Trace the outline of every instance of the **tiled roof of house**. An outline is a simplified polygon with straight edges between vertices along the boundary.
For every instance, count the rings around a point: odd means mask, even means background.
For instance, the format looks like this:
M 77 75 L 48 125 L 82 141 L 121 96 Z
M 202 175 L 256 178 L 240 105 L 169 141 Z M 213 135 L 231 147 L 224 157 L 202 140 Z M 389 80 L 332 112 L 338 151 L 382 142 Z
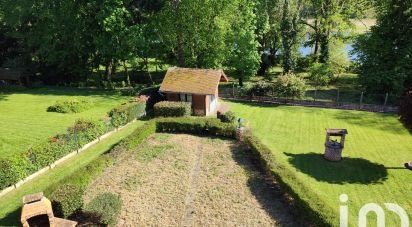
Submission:
M 197 94 L 206 95 L 215 93 L 220 81 L 224 81 L 227 82 L 228 80 L 226 76 L 222 70 L 206 69 L 198 69 L 182 68 L 173 67 L 169 68 L 163 81 L 160 88 L 160 92 L 171 93 L 178 93 Z

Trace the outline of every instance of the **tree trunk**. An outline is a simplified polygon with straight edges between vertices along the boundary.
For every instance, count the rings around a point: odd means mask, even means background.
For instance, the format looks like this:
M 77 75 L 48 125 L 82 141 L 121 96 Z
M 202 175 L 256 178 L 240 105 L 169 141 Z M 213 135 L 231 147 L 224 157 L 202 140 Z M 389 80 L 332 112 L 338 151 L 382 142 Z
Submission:
M 105 70 L 105 80 L 108 81 L 110 87 L 112 87 L 112 73 L 113 63 L 113 59 L 111 59 L 107 64 Z
M 243 87 L 243 79 L 241 76 L 239 79 L 239 86 L 242 87 Z
M 130 88 L 131 84 L 130 77 L 129 75 L 128 68 L 126 62 L 127 61 L 123 61 L 123 66 L 125 70 L 127 80 L 127 84 Z
M 147 57 L 144 57 L 143 60 L 144 60 L 145 68 L 147 70 L 145 70 L 150 80 L 153 85 L 155 84 L 152 78 L 149 68 L 149 61 Z
M 322 63 L 328 63 L 329 61 L 330 54 L 329 51 L 329 38 L 327 34 L 322 34 L 320 41 L 320 51 L 319 62 Z

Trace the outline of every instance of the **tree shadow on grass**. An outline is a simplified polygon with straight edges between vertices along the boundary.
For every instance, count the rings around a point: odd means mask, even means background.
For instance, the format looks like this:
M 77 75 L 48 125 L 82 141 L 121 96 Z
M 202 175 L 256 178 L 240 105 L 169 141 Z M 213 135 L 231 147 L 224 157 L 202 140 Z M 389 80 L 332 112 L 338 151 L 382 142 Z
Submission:
M 20 219 L 21 212 L 21 208 L 18 208 L 13 211 L 7 214 L 7 215 L 0 219 L 0 226 L 21 226 Z
M 280 187 L 280 185 L 272 178 L 267 176 L 260 167 L 259 161 L 255 159 L 249 151 L 238 147 L 239 146 L 232 146 L 232 156 L 236 163 L 242 167 L 248 174 L 249 178 L 247 184 L 251 192 L 262 207 L 266 212 L 269 215 L 281 226 L 309 226 L 307 220 L 301 216 L 298 217 L 298 215 L 295 210 L 288 197 Z
M 334 184 L 379 184 L 386 180 L 388 175 L 387 169 L 383 164 L 373 163 L 368 160 L 360 158 L 351 158 L 347 157 L 339 162 L 332 162 L 325 160 L 321 154 L 313 153 L 298 154 L 284 153 L 289 157 L 288 161 L 299 171 L 310 176 L 318 181 Z

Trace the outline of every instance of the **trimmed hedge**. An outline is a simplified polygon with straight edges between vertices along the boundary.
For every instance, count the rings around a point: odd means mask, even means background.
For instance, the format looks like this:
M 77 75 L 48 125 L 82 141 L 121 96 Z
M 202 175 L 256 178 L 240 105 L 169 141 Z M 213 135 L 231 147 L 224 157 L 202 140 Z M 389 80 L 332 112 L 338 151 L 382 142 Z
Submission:
M 91 104 L 92 103 L 83 100 L 71 99 L 68 100 L 55 102 L 57 103 L 56 104 L 48 107 L 47 111 L 49 112 L 66 113 L 79 113 L 84 111 L 90 108 Z
M 222 113 L 219 115 L 218 115 L 220 120 L 223 122 L 228 123 L 235 123 L 236 121 L 236 117 L 235 113 L 231 111 L 226 111 L 228 112 Z
M 232 123 L 222 123 L 219 119 L 215 118 L 195 117 L 188 117 L 184 118 L 162 118 L 156 120 L 156 132 L 182 133 L 199 134 L 205 135 L 220 136 L 234 138 L 236 133 L 236 126 Z
M 109 112 L 109 116 L 111 119 L 111 125 L 116 128 L 120 126 L 124 125 L 136 119 L 142 115 L 143 115 L 146 106 L 145 102 L 139 102 L 141 101 L 137 102 L 132 102 L 126 103 L 114 109 Z
M 155 117 L 181 117 L 190 116 L 191 114 L 191 103 L 189 102 L 178 102 L 163 101 L 156 103 L 154 106 L 154 113 Z
M 74 125 L 67 129 L 67 133 L 54 136 L 47 140 L 29 148 L 24 154 L 9 158 L 0 158 L 0 190 L 15 184 L 20 180 L 37 171 L 52 164 L 59 159 L 70 153 L 79 149 L 86 144 L 96 139 L 100 136 L 116 127 L 127 124 L 145 113 L 145 102 L 138 100 L 120 106 L 112 110 L 109 114 L 111 118 L 106 121 L 104 120 L 97 120 L 93 121 L 80 119 L 75 122 Z
M 116 223 L 121 210 L 122 204 L 122 202 L 119 195 L 114 194 L 109 192 L 105 192 L 98 195 L 94 198 L 86 205 L 85 210 L 86 212 L 91 213 L 92 213 L 98 216 L 101 222 L 101 224 L 105 224 L 109 226 L 114 226 Z
M 82 208 L 83 204 L 83 198 L 84 190 L 77 186 L 68 184 L 64 184 L 60 186 L 51 194 L 50 198 L 53 207 L 53 211 L 56 216 L 66 218 L 78 212 Z
M 300 216 L 304 217 L 317 226 L 333 226 L 336 220 L 331 220 L 340 215 L 335 213 L 332 210 L 325 207 L 318 195 L 314 193 L 311 189 L 300 183 L 300 180 L 296 178 L 295 172 L 286 166 L 276 161 L 275 154 L 255 136 L 249 131 L 244 134 L 244 142 L 250 149 L 253 154 L 258 160 L 262 169 L 270 176 L 276 178 L 286 192 L 294 198 L 294 204 L 298 209 L 296 210 Z

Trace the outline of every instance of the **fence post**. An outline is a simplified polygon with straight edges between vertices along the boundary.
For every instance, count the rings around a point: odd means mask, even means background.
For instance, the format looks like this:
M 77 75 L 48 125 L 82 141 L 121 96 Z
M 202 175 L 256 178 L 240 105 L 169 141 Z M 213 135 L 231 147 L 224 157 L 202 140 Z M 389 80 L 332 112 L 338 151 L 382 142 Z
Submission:
M 235 97 L 234 84 L 232 81 L 232 95 L 234 99 Z
M 340 92 L 338 88 L 337 91 L 337 97 L 336 102 L 337 106 L 339 106 Z
M 362 107 L 363 102 L 364 92 L 361 92 L 360 105 L 359 109 L 363 108 Z

